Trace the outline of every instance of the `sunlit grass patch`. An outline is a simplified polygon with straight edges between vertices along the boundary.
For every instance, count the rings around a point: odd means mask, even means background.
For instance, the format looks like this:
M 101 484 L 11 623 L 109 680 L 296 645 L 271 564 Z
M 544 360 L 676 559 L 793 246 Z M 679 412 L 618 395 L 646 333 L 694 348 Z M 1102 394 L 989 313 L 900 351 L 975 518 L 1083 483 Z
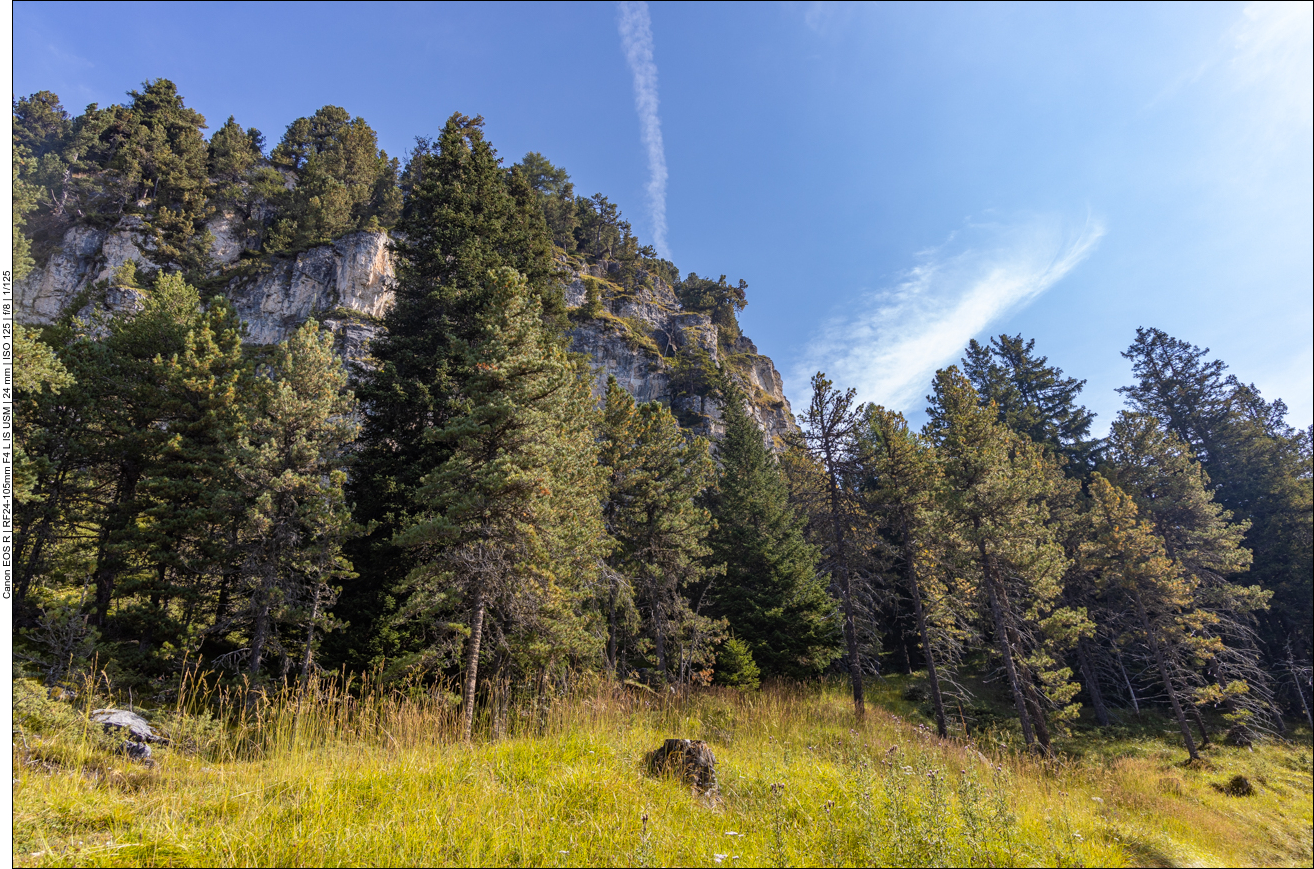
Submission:
M 997 741 L 939 740 L 916 721 L 916 710 L 884 695 L 898 692 L 897 683 L 878 688 L 871 700 L 896 709 L 873 708 L 859 725 L 840 686 L 772 687 L 752 693 L 712 690 L 683 697 L 642 695 L 600 684 L 577 696 L 546 704 L 500 740 L 456 742 L 450 704 L 436 695 L 368 691 L 352 701 L 326 685 L 313 696 L 276 698 L 204 739 L 159 752 L 157 767 L 145 771 L 94 745 L 72 728 L 44 737 L 61 744 L 70 763 L 34 766 L 20 743 L 15 747 L 15 862 L 20 865 L 649 865 L 1027 865 L 1310 864 L 1310 741 L 1210 750 L 1207 765 L 1186 767 L 1170 743 L 1129 742 L 1116 757 L 1088 751 L 1051 763 L 1016 754 Z M 717 755 L 721 794 L 713 799 L 645 771 L 642 755 L 673 735 L 706 739 Z M 1251 796 L 1233 797 L 1212 786 L 1239 774 L 1254 784 Z

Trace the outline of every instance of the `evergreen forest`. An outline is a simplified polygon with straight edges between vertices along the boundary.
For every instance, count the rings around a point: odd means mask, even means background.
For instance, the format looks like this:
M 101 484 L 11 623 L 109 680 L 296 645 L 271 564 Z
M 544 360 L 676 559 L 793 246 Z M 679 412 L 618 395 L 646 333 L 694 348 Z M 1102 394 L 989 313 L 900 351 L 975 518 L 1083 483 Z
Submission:
M 15 668 L 51 687 L 101 680 L 145 703 L 172 704 L 200 677 L 252 699 L 333 678 L 426 693 L 451 706 L 461 739 L 494 736 L 579 684 L 609 683 L 646 696 L 841 682 L 859 722 L 887 676 L 921 673 L 906 698 L 939 739 L 999 730 L 1035 757 L 1057 757 L 1075 732 L 1100 734 L 1147 710 L 1163 716 L 1184 759 L 1218 742 L 1240 747 L 1283 738 L 1311 721 L 1312 549 L 1311 431 L 1291 427 L 1283 401 L 1267 398 L 1190 339 L 1141 325 L 1123 353 L 1134 374 L 1104 438 L 1080 398 L 1084 382 L 1052 366 L 1033 338 L 1004 334 L 970 345 L 927 386 L 928 422 L 921 430 L 818 372 L 790 434 L 770 439 L 752 418 L 747 381 L 732 364 L 687 351 L 673 358 L 673 389 L 697 398 L 716 435 L 667 402 L 639 403 L 613 379 L 599 396 L 589 357 L 571 351 L 571 329 L 599 312 L 596 281 L 584 307 L 566 306 L 568 269 L 599 266 L 613 288 L 669 285 L 686 310 L 709 314 L 724 348 L 735 344 L 748 285 L 681 272 L 641 242 L 606 195 L 577 195 L 568 173 L 533 151 L 508 167 L 485 137 L 482 118 L 457 114 L 400 158 L 386 154 L 366 121 L 332 105 L 292 122 L 276 143 L 232 117 L 212 132 L 167 79 L 154 79 L 121 104 L 70 114 L 50 91 L 13 100 L 15 277 L 47 263 L 71 227 L 133 226 L 149 262 L 126 265 L 111 283 L 135 301 L 114 315 L 76 299 L 53 324 L 16 327 Z M 253 345 L 224 288 L 268 264 L 358 231 L 389 232 L 395 295 L 364 365 L 345 363 L 328 329 L 312 318 L 277 346 Z M 213 262 L 208 221 L 219 213 L 239 228 L 243 255 L 230 265 Z

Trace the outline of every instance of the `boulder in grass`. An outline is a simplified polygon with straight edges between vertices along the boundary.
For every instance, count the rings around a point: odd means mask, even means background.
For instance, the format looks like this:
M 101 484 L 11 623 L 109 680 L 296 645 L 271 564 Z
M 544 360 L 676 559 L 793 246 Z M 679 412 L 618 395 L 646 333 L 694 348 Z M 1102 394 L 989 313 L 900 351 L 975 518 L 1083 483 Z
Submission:
M 647 754 L 645 758 L 649 771 L 655 775 L 669 774 L 680 778 L 702 794 L 715 794 L 718 789 L 715 767 L 715 756 L 706 742 L 699 740 L 677 739 L 667 739 L 661 747 Z
M 140 744 L 153 743 L 168 744 L 168 739 L 155 733 L 148 722 L 135 712 L 115 709 L 99 709 L 91 712 L 90 717 L 92 721 L 102 724 L 107 735 L 118 731 L 127 741 Z

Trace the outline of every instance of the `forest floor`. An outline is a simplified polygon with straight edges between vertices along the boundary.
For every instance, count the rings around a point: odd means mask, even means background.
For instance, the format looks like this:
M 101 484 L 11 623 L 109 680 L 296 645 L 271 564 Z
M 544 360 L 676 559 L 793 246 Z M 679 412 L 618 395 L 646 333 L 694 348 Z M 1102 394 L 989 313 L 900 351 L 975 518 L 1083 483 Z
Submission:
M 919 711 L 910 677 L 891 677 L 871 685 L 867 718 L 858 724 L 845 689 L 837 684 L 768 687 L 753 693 L 709 688 L 680 698 L 602 683 L 546 706 L 520 705 L 499 739 L 456 740 L 450 695 L 370 691 L 351 699 L 332 686 L 243 705 L 222 725 L 208 713 L 153 712 L 151 722 L 173 739 L 149 767 L 130 763 L 82 710 L 50 699 L 34 680 L 14 682 L 13 861 L 20 866 L 531 865 L 537 866 L 1036 865 L 1311 865 L 1314 785 L 1309 730 L 1249 748 L 1214 745 L 1191 765 L 1166 721 L 1148 713 L 1108 737 L 1082 731 L 1061 741 L 1059 760 L 1045 761 L 1022 754 L 1006 726 L 940 741 Z M 677 781 L 647 775 L 642 757 L 669 737 L 705 738 L 715 752 L 721 795 L 709 799 Z

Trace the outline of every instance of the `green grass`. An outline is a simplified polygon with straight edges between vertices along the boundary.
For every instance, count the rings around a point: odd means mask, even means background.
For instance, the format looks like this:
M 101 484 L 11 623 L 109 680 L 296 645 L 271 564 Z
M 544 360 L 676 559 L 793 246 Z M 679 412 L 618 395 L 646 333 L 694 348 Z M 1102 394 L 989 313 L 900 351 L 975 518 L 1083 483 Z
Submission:
M 158 713 L 154 720 L 175 738 L 150 770 L 129 764 L 70 705 L 48 701 L 33 682 L 15 683 L 14 861 L 16 865 L 695 865 L 1311 865 L 1311 778 L 1309 733 L 1294 742 L 1209 750 L 1205 763 L 1188 768 L 1172 739 L 1147 736 L 1100 742 L 1083 735 L 1064 743 L 1065 758 L 1048 763 L 1018 754 L 1007 730 L 947 741 L 936 739 L 901 694 L 907 682 L 892 678 L 874 687 L 867 719 L 859 725 L 840 685 L 774 686 L 752 694 L 716 689 L 669 698 L 602 682 L 548 703 L 522 705 L 501 739 L 456 742 L 450 695 L 367 691 L 350 700 L 331 684 L 265 701 L 221 725 L 205 714 Z M 643 755 L 671 736 L 707 739 L 717 756 L 722 795 L 709 800 L 674 780 L 653 778 L 644 771 Z M 1243 774 L 1256 788 L 1252 796 L 1230 797 L 1215 786 Z M 237 710 L 232 698 L 213 694 L 210 699 Z

